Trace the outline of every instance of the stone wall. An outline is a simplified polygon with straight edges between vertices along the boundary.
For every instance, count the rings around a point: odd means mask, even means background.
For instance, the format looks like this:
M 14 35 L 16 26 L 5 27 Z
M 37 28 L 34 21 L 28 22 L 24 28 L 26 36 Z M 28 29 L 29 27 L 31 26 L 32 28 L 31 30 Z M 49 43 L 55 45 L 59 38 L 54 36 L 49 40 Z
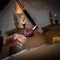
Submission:
M 49 12 L 48 14 L 49 10 L 52 10 L 54 16 L 55 11 L 57 13 L 58 17 L 59 21 L 60 20 L 60 11 L 57 6 L 56 6 L 53 4 L 49 2 L 44 0 L 45 1 L 41 0 L 23 0 L 25 1 L 21 0 L 23 1 L 23 4 L 26 9 L 29 13 L 33 19 L 39 27 L 39 31 L 42 32 L 41 28 L 44 26 L 49 25 L 50 24 L 49 17 Z M 15 12 L 15 5 L 13 0 L 11 0 L 9 4 L 0 12 L 0 31 L 1 29 L 3 33 L 2 34 L 4 35 L 6 31 L 10 30 L 14 28 L 15 28 L 13 15 Z M 59 23 L 60 23 L 60 22 L 59 22 Z
M 27 1 L 24 0 L 23 3 L 24 1 L 23 5 L 24 5 L 26 9 L 34 20 L 39 27 L 39 31 L 42 32 L 41 27 L 45 26 L 50 24 L 49 17 L 49 10 L 51 10 L 53 15 L 53 20 L 54 18 L 54 13 L 57 13 L 59 21 L 60 19 L 60 10 L 57 8 L 60 7 L 48 1 L 44 0 L 27 0 L 29 1 L 25 0 Z M 60 24 L 60 21 L 59 22 Z
M 13 17 L 14 11 L 13 13 L 14 9 L 14 3 L 15 2 L 11 1 L 10 2 L 0 13 L 0 28 L 1 26 L 0 30 L 2 31 L 2 35 L 5 35 L 5 32 L 13 28 L 15 28 L 14 23 Z

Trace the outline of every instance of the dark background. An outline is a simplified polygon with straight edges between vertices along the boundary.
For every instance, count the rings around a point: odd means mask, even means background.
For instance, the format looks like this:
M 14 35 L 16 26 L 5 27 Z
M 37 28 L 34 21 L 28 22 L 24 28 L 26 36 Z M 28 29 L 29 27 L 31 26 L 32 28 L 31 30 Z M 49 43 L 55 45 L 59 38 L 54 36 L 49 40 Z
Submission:
M 10 0 L 0 0 L 0 11 L 8 4 Z
M 11 1 L 9 0 L 0 0 L 0 11 Z M 51 3 L 60 7 L 60 0 L 43 0 L 41 1 L 46 1 Z M 22 0 L 20 0 L 22 1 L 24 0 Z M 25 0 L 26 1 L 28 0 Z M 34 0 L 34 1 L 35 1 L 36 0 Z

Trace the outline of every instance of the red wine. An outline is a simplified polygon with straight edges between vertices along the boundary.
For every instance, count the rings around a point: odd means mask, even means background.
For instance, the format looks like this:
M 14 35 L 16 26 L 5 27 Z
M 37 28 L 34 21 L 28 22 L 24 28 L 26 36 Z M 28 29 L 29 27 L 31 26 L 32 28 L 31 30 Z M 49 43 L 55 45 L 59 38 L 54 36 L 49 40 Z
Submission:
M 25 29 L 24 34 L 26 37 L 30 37 L 33 36 L 38 28 L 38 26 L 35 26 L 33 27 L 31 32 L 26 30 Z

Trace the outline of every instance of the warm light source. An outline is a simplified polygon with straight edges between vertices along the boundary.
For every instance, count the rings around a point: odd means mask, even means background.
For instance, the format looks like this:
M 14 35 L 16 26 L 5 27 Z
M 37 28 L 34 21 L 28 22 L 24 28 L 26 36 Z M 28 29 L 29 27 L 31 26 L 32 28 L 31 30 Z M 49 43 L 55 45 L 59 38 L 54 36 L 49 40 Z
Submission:
M 60 37 L 53 37 L 53 43 L 55 43 L 60 42 Z
M 22 14 L 24 12 L 22 10 L 16 2 L 16 13 L 18 14 Z
M 25 28 L 26 27 L 27 21 L 25 17 L 25 15 L 21 15 L 20 22 L 20 24 L 21 28 Z

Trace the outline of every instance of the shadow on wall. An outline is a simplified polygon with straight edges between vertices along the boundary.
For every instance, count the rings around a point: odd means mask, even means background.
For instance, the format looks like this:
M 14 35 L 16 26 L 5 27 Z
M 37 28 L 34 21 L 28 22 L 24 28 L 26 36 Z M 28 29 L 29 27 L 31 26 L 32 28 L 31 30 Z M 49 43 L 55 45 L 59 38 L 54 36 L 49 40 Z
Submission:
M 9 0 L 5 1 L 7 0 L 0 0 L 0 11 L 4 9 L 3 8 L 11 1 Z

